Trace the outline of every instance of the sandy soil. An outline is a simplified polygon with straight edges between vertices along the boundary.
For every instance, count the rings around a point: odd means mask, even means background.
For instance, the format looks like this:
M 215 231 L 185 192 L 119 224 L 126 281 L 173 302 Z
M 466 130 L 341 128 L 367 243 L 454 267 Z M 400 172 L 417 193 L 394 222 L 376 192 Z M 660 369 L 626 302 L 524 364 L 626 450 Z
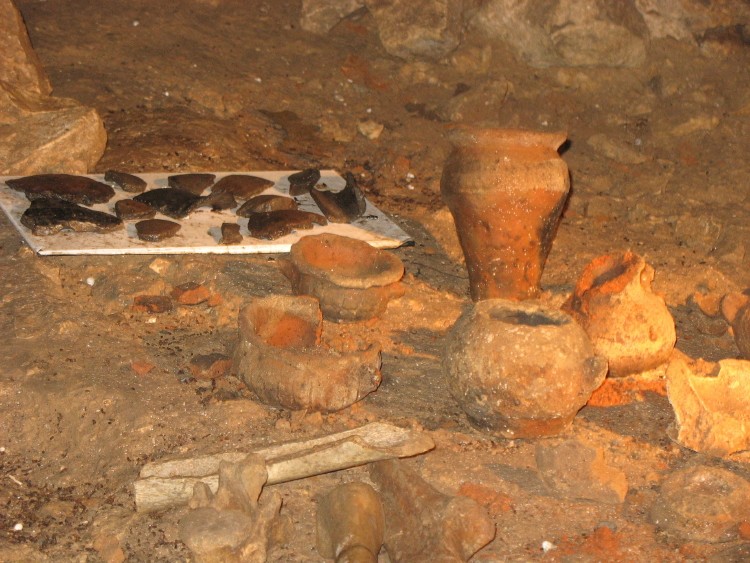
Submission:
M 622 506 L 562 500 L 545 491 L 534 468 L 534 442 L 497 440 L 472 428 L 448 394 L 439 363 L 445 334 L 468 301 L 467 279 L 449 215 L 439 199 L 439 178 L 448 147 L 444 137 L 450 115 L 511 126 L 568 131 L 570 142 L 563 154 L 572 171 L 573 191 L 544 273 L 545 301 L 561 304 L 585 265 L 597 255 L 631 248 L 656 268 L 655 289 L 664 295 L 676 321 L 680 351 L 715 361 L 739 353 L 721 321 L 704 316 L 688 299 L 696 291 L 716 296 L 750 286 L 750 163 L 750 50 L 740 42 L 716 40 L 699 47 L 668 41 L 652 44 L 647 65 L 635 70 L 528 69 L 499 46 L 488 52 L 470 40 L 446 63 L 404 63 L 385 54 L 367 12 L 355 14 L 322 38 L 299 30 L 297 2 L 118 2 L 44 2 L 18 1 L 55 93 L 97 108 L 105 121 L 110 143 L 96 171 L 116 168 L 135 172 L 288 169 L 319 165 L 357 172 L 368 197 L 413 235 L 417 245 L 395 251 L 407 266 L 406 296 L 392 303 L 380 324 L 325 325 L 326 336 L 383 345 L 383 385 L 359 405 L 328 416 L 292 414 L 263 406 L 232 376 L 204 383 L 191 378 L 188 363 L 195 354 L 233 351 L 238 307 L 253 296 L 291 291 L 271 256 L 104 257 L 39 258 L 29 251 L 4 217 L 0 218 L 0 266 L 2 277 L 0 412 L 0 560 L 99 561 L 176 561 L 191 556 L 177 537 L 178 513 L 136 514 L 131 486 L 143 463 L 174 454 L 222 452 L 330 432 L 375 420 L 425 427 L 439 447 L 409 464 L 445 493 L 469 492 L 486 506 L 497 526 L 497 537 L 474 561 L 701 561 L 737 544 L 686 543 L 657 531 L 647 517 L 663 476 L 687 464 L 723 465 L 750 478 L 750 466 L 700 456 L 671 442 L 665 431 L 674 417 L 660 382 L 631 382 L 582 410 L 569 433 L 603 446 L 627 476 L 630 490 Z M 362 468 L 275 487 L 283 495 L 285 531 L 269 557 L 274 561 L 319 561 L 314 538 L 315 497 L 336 484 L 367 477 Z M 167 293 L 185 281 L 202 283 L 214 296 L 209 305 L 181 306 L 160 315 L 133 310 L 135 295 Z M 356 124 L 368 118 L 386 126 L 377 140 L 358 134 Z M 558 547 L 544 554 L 543 540 Z M 614 148 L 595 140 L 604 134 Z

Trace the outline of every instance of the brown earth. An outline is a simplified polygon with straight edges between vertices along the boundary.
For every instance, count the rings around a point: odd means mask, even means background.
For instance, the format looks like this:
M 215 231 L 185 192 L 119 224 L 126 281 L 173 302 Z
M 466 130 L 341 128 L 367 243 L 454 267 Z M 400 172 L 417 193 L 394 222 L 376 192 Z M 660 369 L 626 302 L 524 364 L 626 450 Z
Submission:
M 355 172 L 367 196 L 413 236 L 417 245 L 394 251 L 406 264 L 405 295 L 392 303 L 381 321 L 350 325 L 324 324 L 324 339 L 358 349 L 374 342 L 384 347 L 381 389 L 347 410 L 326 416 L 284 412 L 258 404 L 234 375 L 206 382 L 191 377 L 190 360 L 200 354 L 231 354 L 237 338 L 237 311 L 250 297 L 291 291 L 273 256 L 36 257 L 0 215 L 0 268 L 2 275 L 0 411 L 0 560 L 99 561 L 172 561 L 190 558 L 177 536 L 178 513 L 136 514 L 131 486 L 143 463 L 169 455 L 222 452 L 330 432 L 377 420 L 424 427 L 438 443 L 435 451 L 408 463 L 443 492 L 468 495 L 484 504 L 497 524 L 497 538 L 475 556 L 474 561 L 700 561 L 735 545 L 684 542 L 655 530 L 647 516 L 662 479 L 672 470 L 697 462 L 726 466 L 750 478 L 750 465 L 704 457 L 672 443 L 665 433 L 674 416 L 659 382 L 610 384 L 579 415 L 569 433 L 598 443 L 628 477 L 629 491 L 622 506 L 562 500 L 547 492 L 534 469 L 534 442 L 495 439 L 472 428 L 448 394 L 439 363 L 445 334 L 469 300 L 467 281 L 451 220 L 439 197 L 439 178 L 447 149 L 445 116 L 457 94 L 494 82 L 508 85 L 503 95 L 471 100 L 460 108 L 466 117 L 508 126 L 568 131 L 570 142 L 563 154 L 572 172 L 573 190 L 544 272 L 544 300 L 559 305 L 567 298 L 585 265 L 598 254 L 633 249 L 656 269 L 655 289 L 664 295 L 676 321 L 680 351 L 713 361 L 739 354 L 722 321 L 706 317 L 688 298 L 696 292 L 718 296 L 750 286 L 750 74 L 750 49 L 734 34 L 695 46 L 666 39 L 651 43 L 647 63 L 637 69 L 532 69 L 495 46 L 489 67 L 477 59 L 481 49 L 468 37 L 452 59 L 443 63 L 407 63 L 385 54 L 370 15 L 360 10 L 321 38 L 298 29 L 298 2 L 154 2 L 150 0 L 17 2 L 56 94 L 96 108 L 104 119 L 110 142 L 95 171 L 162 172 L 298 169 L 321 165 Z M 362 468 L 274 487 L 282 494 L 285 532 L 270 554 L 271 561 L 321 561 L 315 547 L 315 496 L 344 481 L 368 478 Z M 161 314 L 133 304 L 137 295 L 169 295 L 174 286 L 198 282 L 217 297 L 195 306 L 179 305 Z M 369 119 L 385 125 L 380 137 L 371 140 L 357 132 L 357 123 Z M 627 150 L 625 158 L 596 144 L 600 133 Z M 544 554 L 543 540 L 559 546 Z

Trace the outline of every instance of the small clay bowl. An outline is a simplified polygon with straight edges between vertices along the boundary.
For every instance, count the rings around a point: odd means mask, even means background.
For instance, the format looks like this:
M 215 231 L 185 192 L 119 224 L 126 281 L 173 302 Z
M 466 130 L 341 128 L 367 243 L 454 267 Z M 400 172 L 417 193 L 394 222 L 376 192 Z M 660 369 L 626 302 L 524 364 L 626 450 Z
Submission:
M 240 341 L 234 357 L 234 371 L 263 403 L 292 410 L 330 412 L 342 409 L 360 400 L 379 386 L 381 380 L 380 367 L 380 350 L 373 346 L 364 351 L 352 352 L 339 352 L 321 346 L 322 317 L 317 299 L 307 296 L 285 296 L 278 295 L 257 299 L 241 309 L 239 316 Z
M 391 298 L 403 296 L 404 290 L 400 282 L 404 272 L 403 262 L 395 256 L 383 250 L 377 249 L 362 241 L 329 233 L 306 236 L 291 246 L 290 258 L 279 261 L 283 273 L 290 279 L 293 292 L 298 295 L 311 295 L 318 299 L 324 316 L 327 320 L 344 321 L 357 321 L 370 319 L 383 314 Z

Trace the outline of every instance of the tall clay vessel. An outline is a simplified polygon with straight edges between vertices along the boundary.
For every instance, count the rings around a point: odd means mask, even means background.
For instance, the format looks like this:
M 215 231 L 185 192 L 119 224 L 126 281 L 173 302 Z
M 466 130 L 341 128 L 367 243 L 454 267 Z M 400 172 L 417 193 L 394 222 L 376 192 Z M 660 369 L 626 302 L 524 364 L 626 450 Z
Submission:
M 541 276 L 570 186 L 568 167 L 556 151 L 566 141 L 566 134 L 499 129 L 462 127 L 452 131 L 451 138 L 453 149 L 444 166 L 441 182 L 442 198 L 452 213 L 468 269 L 471 297 L 475 301 L 492 298 L 521 299 L 533 298 L 539 294 Z

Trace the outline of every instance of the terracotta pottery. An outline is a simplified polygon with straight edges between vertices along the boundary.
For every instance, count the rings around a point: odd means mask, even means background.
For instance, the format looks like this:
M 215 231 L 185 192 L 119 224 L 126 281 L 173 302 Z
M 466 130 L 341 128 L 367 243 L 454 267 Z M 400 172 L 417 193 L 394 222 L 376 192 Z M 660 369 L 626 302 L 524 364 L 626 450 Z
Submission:
M 654 269 L 641 257 L 628 251 L 620 255 L 606 255 L 595 259 L 586 267 L 571 297 L 564 307 L 586 330 L 597 352 L 608 359 L 610 376 L 618 377 L 649 370 L 666 363 L 675 345 L 676 337 L 674 321 L 662 297 L 651 292 L 651 283 L 654 277 Z
M 492 298 L 524 299 L 538 296 L 540 279 L 570 186 L 568 167 L 556 152 L 566 139 L 566 133 L 547 133 L 517 130 L 468 128 L 459 128 L 451 134 L 453 149 L 444 165 L 441 183 L 442 198 L 452 213 L 468 270 L 471 298 L 475 301 Z
M 403 296 L 404 290 L 399 281 L 404 274 L 404 266 L 396 256 L 383 250 L 377 249 L 362 241 L 333 234 L 322 234 L 304 237 L 292 245 L 289 258 L 279 261 L 283 273 L 290 279 L 293 292 L 298 295 L 311 295 L 318 299 L 324 316 L 327 320 L 346 321 L 364 320 L 376 317 L 383 313 L 390 298 Z
M 329 412 L 342 409 L 360 400 L 378 387 L 381 381 L 380 366 L 380 350 L 375 347 L 359 352 L 341 353 L 321 346 L 322 317 L 317 299 L 306 296 L 273 296 L 257 299 L 242 309 L 239 315 L 240 341 L 234 357 L 234 371 L 263 403 L 292 410 Z
M 534 300 L 520 302 L 502 299 L 491 299 L 478 302 L 457 321 L 451 332 L 443 359 L 443 369 L 447 376 L 451 393 L 474 424 L 492 433 L 508 438 L 530 438 L 558 433 L 565 429 L 603 381 L 607 370 L 606 360 L 596 354 L 586 334 L 573 318 L 561 311 L 547 307 Z

